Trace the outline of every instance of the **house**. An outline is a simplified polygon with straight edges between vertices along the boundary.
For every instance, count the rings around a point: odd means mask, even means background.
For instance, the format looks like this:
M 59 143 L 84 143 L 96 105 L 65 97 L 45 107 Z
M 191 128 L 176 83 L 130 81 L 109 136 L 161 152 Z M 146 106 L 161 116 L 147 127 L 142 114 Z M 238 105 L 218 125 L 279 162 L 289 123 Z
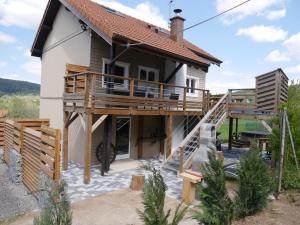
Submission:
M 185 20 L 181 15 L 181 10 L 175 10 L 175 15 L 171 19 L 171 26 L 170 31 L 137 19 L 125 14 L 88 0 L 49 0 L 47 7 L 37 33 L 31 50 L 32 56 L 41 58 L 42 63 L 40 111 L 40 118 L 50 118 L 51 126 L 62 129 L 64 135 L 63 152 L 64 168 L 67 169 L 68 161 L 73 160 L 85 166 L 85 183 L 90 181 L 90 167 L 100 163 L 96 156 L 104 161 L 104 170 L 108 170 L 108 162 L 109 153 L 116 152 L 116 159 L 129 159 L 149 158 L 161 155 L 168 157 L 171 153 L 172 149 L 180 143 L 199 120 L 208 110 L 206 99 L 209 93 L 205 88 L 206 74 L 211 64 L 220 65 L 220 60 L 185 39 L 183 33 Z

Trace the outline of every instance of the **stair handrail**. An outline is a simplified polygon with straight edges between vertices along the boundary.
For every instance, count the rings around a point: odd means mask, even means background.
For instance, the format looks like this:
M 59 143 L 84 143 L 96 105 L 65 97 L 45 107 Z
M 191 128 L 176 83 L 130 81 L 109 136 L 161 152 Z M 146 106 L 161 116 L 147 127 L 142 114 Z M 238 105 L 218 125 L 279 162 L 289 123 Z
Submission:
M 183 148 L 198 129 L 200 129 L 201 126 L 211 115 L 223 102 L 228 97 L 229 93 L 228 91 L 216 104 L 213 108 L 209 110 L 201 120 L 193 129 L 185 138 L 186 139 L 182 140 L 180 144 L 176 147 L 175 148 L 171 153 L 165 162 L 166 162 L 173 157 L 173 153 L 174 155 L 176 151 L 177 152 L 178 149 Z

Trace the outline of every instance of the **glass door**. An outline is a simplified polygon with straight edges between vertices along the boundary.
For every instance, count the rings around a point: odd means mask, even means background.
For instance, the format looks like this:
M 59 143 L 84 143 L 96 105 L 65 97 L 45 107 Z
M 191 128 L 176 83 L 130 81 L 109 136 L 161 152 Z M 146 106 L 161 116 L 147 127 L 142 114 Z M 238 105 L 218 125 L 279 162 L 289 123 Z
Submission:
M 116 158 L 117 160 L 126 159 L 130 158 L 130 143 L 131 119 L 128 117 L 117 117 L 116 120 L 116 148 L 117 154 Z

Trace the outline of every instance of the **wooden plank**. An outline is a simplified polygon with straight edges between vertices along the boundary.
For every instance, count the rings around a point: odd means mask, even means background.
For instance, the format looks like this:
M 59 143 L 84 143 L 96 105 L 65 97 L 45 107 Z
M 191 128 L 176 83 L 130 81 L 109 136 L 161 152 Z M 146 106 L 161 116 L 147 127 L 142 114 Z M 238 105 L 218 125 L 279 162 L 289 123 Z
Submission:
M 90 183 L 91 173 L 91 156 L 92 138 L 92 118 L 93 114 L 89 111 L 91 110 L 87 110 L 85 130 L 85 134 L 86 138 L 85 143 L 84 162 L 84 182 L 85 184 L 89 184 Z
M 68 169 L 68 146 L 69 130 L 69 126 L 64 126 L 63 135 L 63 169 L 66 170 Z M 68 112 L 64 112 L 64 120 L 66 124 L 66 120 L 69 118 L 69 114 Z
M 56 129 L 55 142 L 55 150 L 54 167 L 55 165 L 54 172 L 54 181 L 58 182 L 60 179 L 60 163 L 61 159 L 60 157 L 61 153 L 60 155 L 61 148 L 60 144 L 61 136 L 60 130 Z
M 97 129 L 99 125 L 101 125 L 103 121 L 107 118 L 108 115 L 102 115 L 94 124 L 92 127 L 92 133 Z
M 53 181 L 54 175 L 53 171 L 51 171 L 51 169 L 47 166 L 41 162 L 40 165 L 42 171 L 45 172 Z
M 41 138 L 41 142 L 44 143 L 45 143 L 53 147 L 55 147 L 56 146 L 55 139 L 52 138 L 48 136 L 42 135 Z
M 54 129 L 43 125 L 42 127 L 41 125 L 41 132 L 45 134 L 50 136 L 55 137 L 56 133 L 56 130 Z

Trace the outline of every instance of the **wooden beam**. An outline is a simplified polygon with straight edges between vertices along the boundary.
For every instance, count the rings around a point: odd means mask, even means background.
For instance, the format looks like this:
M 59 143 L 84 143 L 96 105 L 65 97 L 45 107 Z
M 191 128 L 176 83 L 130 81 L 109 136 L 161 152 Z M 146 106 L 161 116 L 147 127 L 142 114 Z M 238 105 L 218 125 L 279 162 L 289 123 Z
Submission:
M 72 121 L 73 123 L 75 119 L 78 118 L 79 115 L 80 114 L 75 112 L 75 115 L 72 116 L 72 119 L 71 117 L 65 125 L 66 128 L 66 126 L 69 127 L 72 123 Z
M 93 124 L 92 129 L 92 133 L 97 129 L 108 116 L 109 115 L 103 115 Z
M 143 138 L 144 122 L 144 116 L 138 116 L 138 159 L 142 158 L 143 154 L 143 143 L 142 138 Z
M 233 132 L 233 119 L 231 116 L 229 119 L 229 130 L 228 145 L 228 150 L 232 150 L 232 146 Z
M 235 118 L 236 122 L 235 126 L 236 124 L 235 131 L 235 139 L 237 142 L 238 138 L 238 129 L 239 125 L 238 120 L 240 119 L 236 118 L 236 120 Z
M 172 151 L 172 147 L 173 131 L 173 117 L 174 116 L 170 115 L 166 117 L 167 120 L 166 121 L 167 137 L 166 155 L 166 158 L 168 158 Z
M 68 138 L 69 130 L 69 126 L 64 126 L 63 133 L 63 170 L 67 170 L 68 168 Z M 66 121 L 69 117 L 69 113 L 70 114 L 72 113 L 64 112 L 64 119 L 66 124 Z
M 84 163 L 84 182 L 85 184 L 89 184 L 90 183 L 91 173 L 91 156 L 92 138 L 92 119 L 93 115 L 90 110 L 87 110 L 86 118 L 86 122 L 85 137 L 86 137 L 85 144 Z

